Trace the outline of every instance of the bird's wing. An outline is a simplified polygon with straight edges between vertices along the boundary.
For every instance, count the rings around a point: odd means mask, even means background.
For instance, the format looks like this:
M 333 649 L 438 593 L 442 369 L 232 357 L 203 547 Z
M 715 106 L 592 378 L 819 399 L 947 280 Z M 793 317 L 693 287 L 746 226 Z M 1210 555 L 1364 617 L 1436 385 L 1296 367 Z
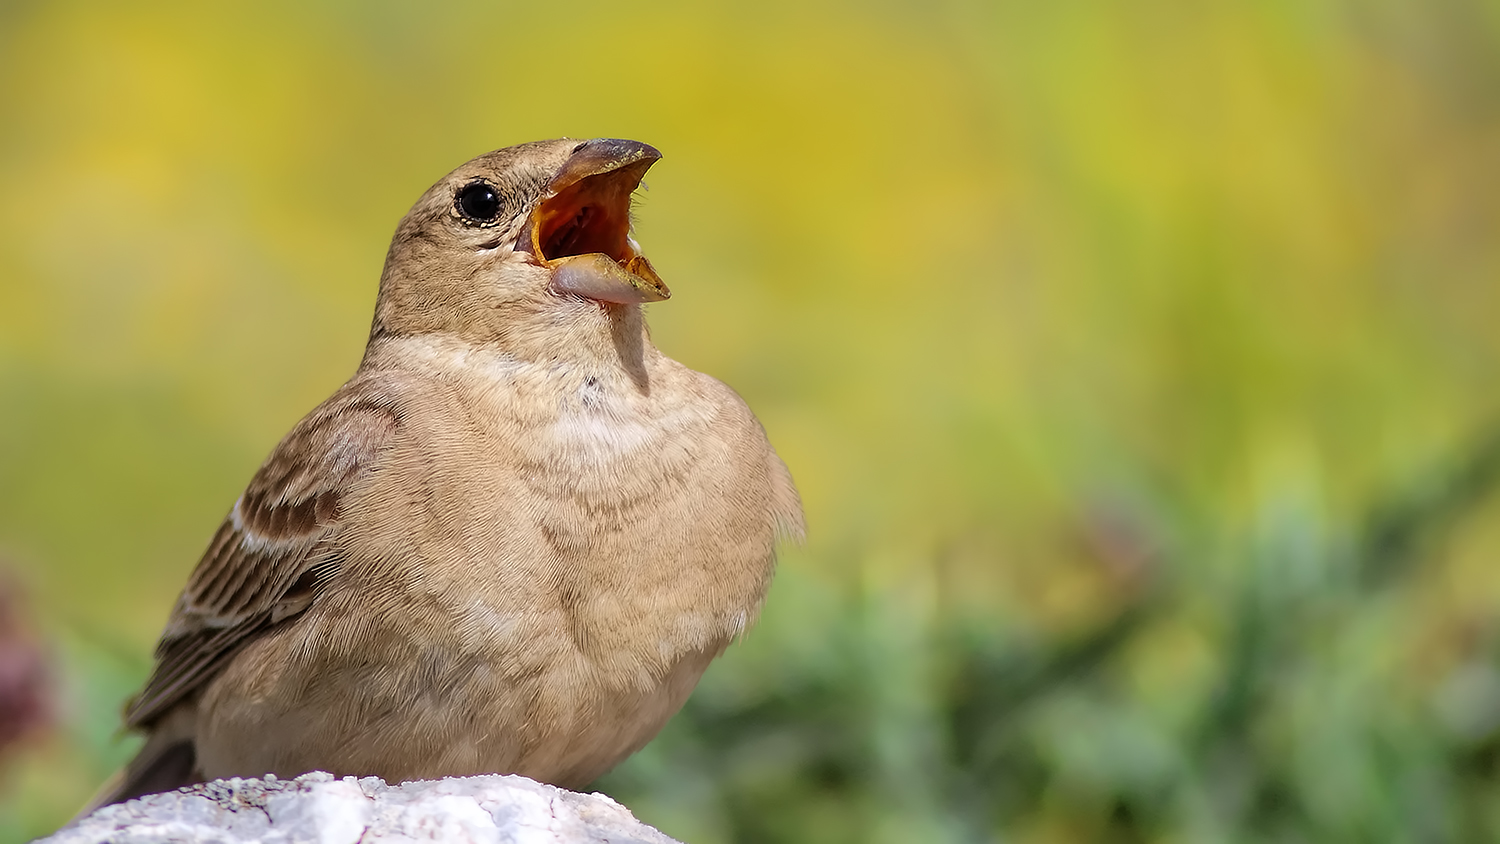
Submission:
M 334 541 L 342 517 L 340 500 L 355 479 L 368 470 L 390 440 L 400 420 L 391 401 L 374 398 L 351 383 L 295 426 L 261 467 L 220 528 L 179 599 L 156 651 L 156 666 L 146 686 L 127 708 L 126 723 L 132 727 L 150 725 L 216 675 L 234 654 L 265 629 L 303 612 L 323 585 L 336 575 L 341 562 Z

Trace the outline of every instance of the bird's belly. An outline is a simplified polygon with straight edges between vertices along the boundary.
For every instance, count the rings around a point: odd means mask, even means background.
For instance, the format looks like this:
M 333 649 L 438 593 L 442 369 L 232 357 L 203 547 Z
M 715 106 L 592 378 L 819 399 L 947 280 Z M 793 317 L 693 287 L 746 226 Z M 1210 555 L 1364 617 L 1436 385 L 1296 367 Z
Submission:
M 572 445 L 518 453 L 497 442 L 444 462 L 417 492 L 398 474 L 375 477 L 349 504 L 358 513 L 414 505 L 444 516 L 411 535 L 352 525 L 342 539 L 344 563 L 336 583 L 304 615 L 264 637 L 210 684 L 199 706 L 198 753 L 207 776 L 276 774 L 289 777 L 313 769 L 398 780 L 484 773 L 518 773 L 563 786 L 581 787 L 645 744 L 683 703 L 708 664 L 753 619 L 770 579 L 772 542 L 767 479 L 758 472 L 733 477 L 717 469 L 728 456 L 692 449 L 683 438 L 615 426 L 604 430 L 578 420 L 559 422 L 552 433 Z M 414 524 L 420 519 L 382 517 L 371 524 Z
M 293 637 L 273 634 L 252 647 L 271 652 L 237 662 L 209 686 L 199 706 L 198 752 L 200 768 L 207 777 L 277 775 L 289 777 L 315 769 L 342 775 L 375 775 L 394 781 L 487 773 L 517 773 L 574 789 L 583 786 L 647 743 L 682 704 L 717 650 L 683 654 L 648 684 L 619 683 L 620 672 L 602 667 L 544 634 L 470 653 L 457 646 L 392 640 L 364 651 L 380 659 L 330 652 L 308 654 L 304 637 L 292 652 Z M 248 665 L 260 666 L 259 672 L 239 670 Z
M 569 788 L 582 788 L 650 741 L 684 702 L 714 654 L 706 653 L 678 661 L 658 683 L 646 688 L 601 684 L 591 665 L 555 665 L 532 682 L 523 685 L 525 693 L 505 682 L 492 686 L 489 701 L 476 701 L 474 705 L 442 703 L 412 721 L 414 727 L 436 718 L 470 726 L 447 740 L 430 743 L 413 742 L 406 778 L 430 778 L 465 773 L 516 773 Z

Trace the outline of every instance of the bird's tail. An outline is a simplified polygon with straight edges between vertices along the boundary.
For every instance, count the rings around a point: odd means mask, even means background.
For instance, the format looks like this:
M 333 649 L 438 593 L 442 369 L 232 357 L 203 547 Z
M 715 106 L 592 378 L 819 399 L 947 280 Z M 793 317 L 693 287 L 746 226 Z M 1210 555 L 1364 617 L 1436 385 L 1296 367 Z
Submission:
M 196 705 L 189 703 L 177 707 L 158 722 L 151 730 L 146 743 L 132 760 L 108 779 L 80 813 L 81 818 L 104 806 L 197 783 L 204 779 L 198 769 L 194 739 L 196 723 Z

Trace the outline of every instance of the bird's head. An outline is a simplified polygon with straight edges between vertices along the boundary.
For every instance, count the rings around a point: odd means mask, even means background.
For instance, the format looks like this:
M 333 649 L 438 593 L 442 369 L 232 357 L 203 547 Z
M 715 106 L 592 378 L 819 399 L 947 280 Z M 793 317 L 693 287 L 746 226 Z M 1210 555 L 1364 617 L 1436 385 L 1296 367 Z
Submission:
M 630 235 L 630 199 L 648 168 L 661 157 L 656 148 L 634 141 L 557 139 L 514 146 L 482 155 L 455 169 L 426 192 L 401 221 L 388 254 L 380 286 L 372 337 L 445 332 L 472 341 L 531 346 L 576 341 L 614 326 L 624 321 L 640 322 L 638 304 L 666 299 L 670 293 Z

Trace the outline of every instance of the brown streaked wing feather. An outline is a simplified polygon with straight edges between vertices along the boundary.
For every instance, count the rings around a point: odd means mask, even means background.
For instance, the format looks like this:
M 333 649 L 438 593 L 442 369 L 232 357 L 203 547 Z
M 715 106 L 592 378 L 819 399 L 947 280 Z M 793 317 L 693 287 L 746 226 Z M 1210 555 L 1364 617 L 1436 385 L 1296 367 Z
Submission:
M 383 449 L 398 424 L 398 413 L 391 401 L 371 397 L 349 384 L 294 427 L 260 468 L 217 533 L 178 600 L 156 652 L 156 666 L 146 686 L 129 707 L 125 722 L 132 727 L 149 725 L 217 674 L 229 658 L 261 631 L 305 611 L 320 587 L 336 574 L 340 563 L 332 541 L 340 519 L 340 497 Z

